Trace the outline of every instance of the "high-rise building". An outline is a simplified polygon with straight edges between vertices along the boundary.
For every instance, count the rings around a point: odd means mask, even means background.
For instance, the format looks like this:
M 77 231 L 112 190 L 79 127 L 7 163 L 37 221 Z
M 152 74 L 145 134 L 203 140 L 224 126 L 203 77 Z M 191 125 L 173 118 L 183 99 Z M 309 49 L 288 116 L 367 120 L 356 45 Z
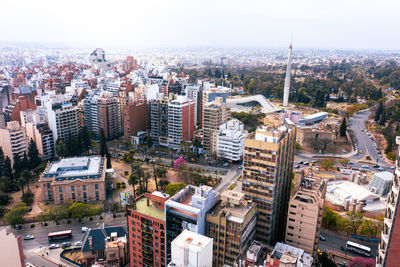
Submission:
M 253 136 L 245 139 L 245 146 L 244 165 L 242 187 L 247 199 L 251 199 L 257 204 L 258 214 L 256 234 L 256 239 L 268 244 L 273 244 L 284 239 L 285 235 L 287 212 L 290 193 L 291 180 L 293 172 L 293 164 L 296 135 L 296 126 L 288 120 L 281 120 L 277 115 L 269 115 L 264 120 L 264 125 L 258 128 Z
M 400 256 L 400 219 L 399 204 L 400 196 L 399 198 L 400 182 L 400 136 L 396 136 L 396 142 L 399 146 L 395 161 L 396 165 L 394 172 L 393 179 L 392 187 L 388 194 L 387 205 L 383 224 L 383 228 L 381 234 L 381 239 L 378 250 L 376 260 L 378 266 L 389 267 L 393 266 L 397 266 L 398 260 Z
M 181 142 L 185 142 L 192 141 L 194 137 L 194 104 L 193 100 L 189 100 L 184 96 L 177 96 L 176 99 L 170 101 L 168 105 L 168 145 L 175 149 L 179 149 Z
M 292 44 L 289 47 L 288 58 L 286 72 L 284 87 L 283 105 L 284 107 L 288 106 L 289 96 L 290 90 L 291 72 L 291 66 Z
M 222 193 L 220 200 L 207 214 L 206 219 L 206 236 L 210 237 L 214 240 L 213 261 L 213 266 L 233 266 L 234 261 L 241 255 L 245 253 L 248 247 L 255 236 L 257 212 L 256 205 L 251 201 L 245 201 L 243 193 L 227 190 Z
M 231 91 L 233 91 L 229 88 L 220 86 L 216 87 L 213 85 L 208 83 L 204 83 L 201 97 L 200 106 L 201 114 L 200 118 L 202 118 L 200 122 L 202 124 L 199 126 L 203 127 L 204 107 L 207 103 L 213 102 L 217 97 L 219 97 L 223 98 L 223 102 L 225 103 L 228 96 L 231 96 Z
M 92 91 L 88 94 L 84 100 L 84 124 L 88 131 L 92 133 L 93 135 L 98 137 L 100 135 L 99 128 L 99 124 L 98 103 L 98 99 L 99 97 L 97 89 L 96 91 Z
M 44 107 L 46 108 L 48 124 L 53 133 L 53 139 L 55 143 L 59 139 L 66 141 L 69 139 L 69 136 L 76 137 L 79 131 L 79 112 L 78 107 L 73 105 L 71 102 L 71 97 L 68 95 L 47 95 L 43 97 Z
M 168 146 L 168 106 L 169 100 L 164 98 L 161 95 L 160 99 L 150 101 L 150 124 L 151 136 L 154 144 L 164 146 Z
M 39 183 L 41 187 L 41 201 L 52 202 L 55 204 L 60 204 L 72 202 L 97 202 L 105 200 L 105 172 L 106 168 L 105 163 L 105 159 L 100 156 L 90 156 L 88 157 L 76 157 L 66 158 L 49 163 L 40 178 Z
M 228 121 L 230 117 L 230 110 L 227 106 L 223 101 L 223 98 L 219 97 L 212 102 L 205 104 L 203 108 L 203 148 L 210 153 L 216 152 L 216 146 L 217 140 L 214 140 L 213 136 L 215 131 L 219 129 L 220 125 L 221 125 Z
M 119 104 L 117 97 L 115 97 L 109 92 L 103 92 L 97 100 L 98 102 L 98 106 L 99 128 L 104 131 L 104 135 L 106 139 L 113 139 L 119 137 L 121 133 L 121 116 Z
M 165 220 L 164 205 L 169 196 L 156 191 L 151 194 L 146 193 L 135 200 L 129 211 L 128 226 L 130 247 L 129 245 L 130 266 L 135 267 L 143 266 L 147 267 L 151 267 L 155 266 L 164 267 L 166 266 L 165 243 Z
M 172 256 L 171 261 L 168 265 L 168 267 L 188 266 L 193 267 L 213 267 L 212 261 L 213 257 L 212 253 L 213 251 L 213 239 L 187 230 L 184 230 L 178 237 L 173 240 L 171 245 L 172 249 Z
M 213 188 L 205 185 L 198 187 L 192 185 L 188 185 L 183 189 L 169 199 L 165 203 L 166 224 L 167 258 L 169 263 L 171 259 L 171 242 L 185 229 L 204 235 L 206 227 L 206 214 L 215 204 L 217 200 L 217 196 Z
M 23 154 L 28 152 L 28 148 L 27 139 L 24 129 L 20 125 L 18 121 L 12 121 L 7 123 L 6 128 L 0 128 L 0 145 L 3 149 L 4 155 L 9 157 L 11 161 L 11 164 L 13 164 L 13 158 L 16 153 L 21 160 L 25 156 Z
M 299 175 L 300 178 L 296 184 L 293 195 L 289 202 L 288 215 L 286 233 L 286 243 L 295 247 L 303 249 L 308 254 L 316 256 L 318 245 L 322 221 L 323 209 L 326 191 L 326 180 L 318 181 L 311 177 L 303 177 Z
M 49 127 L 47 123 L 26 123 L 25 127 L 28 140 L 34 140 L 38 149 L 39 155 L 44 161 L 48 161 L 54 159 L 55 155 L 55 147 L 53 137 L 53 133 Z
M 22 236 L 16 236 L 12 233 L 7 233 L 7 229 L 2 229 L 0 232 L 0 252 L 1 262 L 2 266 L 24 267 L 26 266 L 25 259 L 23 251 L 22 242 Z
M 200 119 L 201 121 L 201 116 L 199 119 L 199 104 L 201 92 L 201 86 L 198 84 L 190 84 L 185 87 L 185 89 L 187 98 L 193 100 L 194 102 L 195 107 L 194 112 L 194 119 L 195 127 L 198 123 Z
M 139 102 L 129 102 L 124 110 L 124 135 L 127 140 L 131 138 L 131 136 L 135 136 L 139 131 L 147 131 L 148 111 L 148 105 L 146 101 L 141 101 Z
M 216 140 L 216 152 L 218 158 L 223 158 L 234 161 L 238 161 L 241 160 L 244 152 L 244 142 L 245 138 L 244 131 L 244 127 L 243 123 L 236 119 L 232 119 L 221 125 L 220 124 L 219 130 L 215 131 L 214 134 L 213 140 Z

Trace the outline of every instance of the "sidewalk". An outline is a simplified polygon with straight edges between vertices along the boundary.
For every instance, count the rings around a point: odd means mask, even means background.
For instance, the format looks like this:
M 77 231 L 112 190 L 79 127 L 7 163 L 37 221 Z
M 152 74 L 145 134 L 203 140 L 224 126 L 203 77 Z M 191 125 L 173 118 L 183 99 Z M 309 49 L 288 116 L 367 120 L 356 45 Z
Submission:
M 303 152 L 296 152 L 295 155 L 296 155 L 309 158 L 327 157 L 344 158 L 349 158 L 353 156 L 354 155 L 354 151 L 349 152 L 345 154 L 329 153 L 324 154 L 318 153 L 311 153 L 305 152 L 301 151 Z

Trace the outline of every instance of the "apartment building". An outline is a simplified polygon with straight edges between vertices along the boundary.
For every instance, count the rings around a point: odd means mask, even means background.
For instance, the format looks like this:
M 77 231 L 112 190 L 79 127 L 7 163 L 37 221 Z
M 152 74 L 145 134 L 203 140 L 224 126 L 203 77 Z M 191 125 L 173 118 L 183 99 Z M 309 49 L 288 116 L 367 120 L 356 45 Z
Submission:
M 47 123 L 26 123 L 25 127 L 28 140 L 34 140 L 36 144 L 40 157 L 45 161 L 51 160 L 55 158 L 55 147 L 54 143 L 53 134 Z
M 99 96 L 97 90 L 92 90 L 86 97 L 83 101 L 84 101 L 83 113 L 84 117 L 84 124 L 88 131 L 92 133 L 93 135 L 98 137 L 100 135 L 99 128 L 99 121 L 98 106 L 98 102 L 97 100 Z
M 188 84 L 190 85 L 186 85 L 185 90 L 187 98 L 193 100 L 194 102 L 195 107 L 194 110 L 194 122 L 195 126 L 198 124 L 201 119 L 199 110 L 199 102 L 201 98 L 201 85 L 197 84 Z
M 296 183 L 293 195 L 289 202 L 286 235 L 286 243 L 288 244 L 304 250 L 308 254 L 316 256 L 319 241 L 326 190 L 326 181 L 322 180 L 317 180 L 311 177 L 303 177 L 299 176 L 300 178 Z
M 9 157 L 11 161 L 11 164 L 13 164 L 14 155 L 18 154 L 21 160 L 24 156 L 24 153 L 28 153 L 28 147 L 27 138 L 24 129 L 20 125 L 18 121 L 12 121 L 6 123 L 6 128 L 0 128 L 0 145 L 3 149 L 4 155 Z
M 124 135 L 125 139 L 130 140 L 131 136 L 135 136 L 139 131 L 147 131 L 148 113 L 148 105 L 146 101 L 141 101 L 139 102 L 129 102 L 124 109 Z
M 173 240 L 171 245 L 172 249 L 172 257 L 171 261 L 168 265 L 168 267 L 188 266 L 195 267 L 212 267 L 213 251 L 213 239 L 187 230 L 184 230 L 178 237 Z
M 53 133 L 53 139 L 56 144 L 58 139 L 62 139 L 63 141 L 67 141 L 70 136 L 77 137 L 79 130 L 79 112 L 78 107 L 73 105 L 71 102 L 71 96 L 67 95 L 48 95 L 42 96 L 47 115 L 48 123 L 49 127 Z
M 206 235 L 214 240 L 213 253 L 213 266 L 217 267 L 221 266 L 232 266 L 236 259 L 245 253 L 255 236 L 257 213 L 256 204 L 249 200 L 244 200 L 244 193 L 235 192 L 230 190 L 226 190 L 221 195 L 220 199 L 214 207 L 207 213 L 206 220 Z
M 151 136 L 154 144 L 162 146 L 168 146 L 168 106 L 169 100 L 164 98 L 162 94 L 159 99 L 150 101 L 150 124 Z
M 220 124 L 219 130 L 215 131 L 214 134 L 213 140 L 216 140 L 216 153 L 218 158 L 222 158 L 233 161 L 238 161 L 242 159 L 244 151 L 244 140 L 245 142 L 244 125 L 240 121 L 236 119 L 232 119 L 221 125 Z
M 106 159 L 99 156 L 90 156 L 86 157 L 76 157 L 66 158 L 49 163 L 39 179 L 39 183 L 42 189 L 41 192 L 41 201 L 52 202 L 55 204 L 61 204 L 71 202 L 99 202 L 105 200 L 105 179 Z
M 189 100 L 184 96 L 177 95 L 176 99 L 170 101 L 168 105 L 168 146 L 175 149 L 179 149 L 181 142 L 191 142 L 194 137 L 194 104 L 193 100 Z
M 188 185 L 165 202 L 166 229 L 167 253 L 167 262 L 171 262 L 171 242 L 185 229 L 204 235 L 206 228 L 206 213 L 217 203 L 217 195 L 212 187 L 204 185 L 197 187 L 192 185 Z
M 215 130 L 216 132 L 222 124 L 229 120 L 230 116 L 230 110 L 224 102 L 222 97 L 218 97 L 212 102 L 205 104 L 203 108 L 203 148 L 211 154 L 216 152 L 216 140 L 213 138 Z
M 166 265 L 165 244 L 166 246 L 165 237 L 165 220 L 164 205 L 169 196 L 156 191 L 151 194 L 147 193 L 137 198 L 130 208 L 129 213 L 128 223 L 130 246 L 129 245 L 130 265 L 132 267 L 137 267 L 141 266 L 148 267 L 165 267 Z
M 285 235 L 288 205 L 290 194 L 291 179 L 293 172 L 293 164 L 296 135 L 296 126 L 287 119 L 282 120 L 276 115 L 269 115 L 264 120 L 264 125 L 258 128 L 254 134 L 245 139 L 244 165 L 242 185 L 243 192 L 247 199 L 252 199 L 257 205 L 258 214 L 256 234 L 256 239 L 268 244 L 273 244 L 284 239 Z
M 106 139 L 113 139 L 119 137 L 121 134 L 121 116 L 118 98 L 113 96 L 112 92 L 102 92 L 97 100 L 98 104 L 98 108 L 99 128 L 104 131 L 104 135 Z
M 400 170 L 400 136 L 396 136 L 396 143 L 399 147 L 396 157 L 396 161 L 395 162 L 396 166 L 394 171 L 392 187 L 388 194 L 387 205 L 384 219 L 383 228 L 381 234 L 381 239 L 378 250 L 376 260 L 377 266 L 389 266 L 397 266 L 398 260 L 400 256 L 400 214 L 399 210 Z

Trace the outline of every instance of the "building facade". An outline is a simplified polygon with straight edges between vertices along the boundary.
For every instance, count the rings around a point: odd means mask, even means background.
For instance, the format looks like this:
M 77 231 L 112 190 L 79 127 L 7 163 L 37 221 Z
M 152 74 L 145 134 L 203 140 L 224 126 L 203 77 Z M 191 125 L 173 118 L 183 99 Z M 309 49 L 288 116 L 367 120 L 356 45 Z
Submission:
M 51 160 L 55 158 L 55 147 L 54 143 L 53 134 L 47 123 L 26 123 L 26 133 L 29 140 L 34 140 L 36 144 L 40 157 L 45 161 Z
M 164 146 L 168 146 L 168 106 L 169 100 L 161 97 L 160 99 L 150 101 L 150 127 L 152 139 L 154 144 Z
M 156 191 L 151 194 L 145 194 L 137 198 L 134 202 L 129 211 L 128 225 L 129 229 L 129 240 L 130 244 L 129 248 L 130 262 L 130 267 L 137 267 L 141 266 L 148 267 L 165 267 L 166 265 L 165 244 L 166 246 L 165 237 L 165 220 L 164 205 L 169 196 Z
M 145 100 L 141 102 L 129 102 L 124 109 L 124 135 L 125 139 L 130 140 L 131 136 L 135 136 L 138 132 L 147 130 L 148 112 L 148 106 Z
M 381 234 L 381 239 L 378 250 L 376 260 L 377 266 L 388 266 L 388 267 L 397 265 L 400 254 L 400 217 L 399 206 L 400 174 L 400 149 L 399 147 L 396 157 L 396 166 L 394 171 L 392 187 L 388 194 L 387 205 L 384 219 L 383 228 Z M 400 136 L 396 136 L 396 142 L 400 147 Z
M 75 157 L 62 159 L 48 164 L 45 170 L 39 179 L 39 183 L 41 187 L 41 201 L 51 202 L 55 204 L 61 204 L 71 202 L 97 202 L 104 201 L 106 192 L 105 187 L 105 181 L 106 159 L 99 156 L 90 156 L 86 157 Z
M 257 212 L 255 203 L 244 200 L 244 194 L 227 190 L 222 193 L 220 201 L 207 213 L 206 221 L 207 225 L 206 230 L 206 235 L 214 240 L 213 255 L 213 266 L 217 267 L 222 266 L 233 266 L 233 264 L 240 256 L 244 254 L 255 236 Z
M 23 251 L 22 242 L 22 236 L 16 236 L 12 233 L 7 233 L 6 229 L 0 230 L 0 254 L 2 267 L 3 266 L 23 267 L 27 266 L 25 263 L 25 259 Z
M 23 154 L 28 152 L 28 148 L 27 139 L 25 132 L 21 127 L 18 121 L 7 122 L 6 128 L 0 128 L 0 144 L 3 150 L 5 156 L 9 157 L 11 161 L 11 164 L 13 164 L 14 155 L 18 155 L 21 160 L 25 155 Z
M 172 241 L 172 256 L 171 261 L 168 265 L 168 267 L 188 266 L 193 267 L 212 267 L 213 249 L 213 239 L 187 230 L 184 230 L 179 236 Z
M 291 179 L 293 174 L 293 164 L 296 135 L 296 127 L 292 124 L 288 124 L 286 120 L 282 121 L 278 116 L 270 115 L 264 119 L 264 126 L 259 127 L 256 131 L 254 136 L 245 139 L 245 148 L 243 178 L 242 183 L 243 192 L 247 199 L 252 199 L 257 205 L 258 214 L 256 235 L 256 239 L 268 244 L 273 244 L 284 239 L 286 227 L 287 210 L 290 194 Z
M 104 91 L 98 99 L 97 98 L 98 103 L 98 107 L 99 129 L 104 130 L 104 135 L 106 139 L 115 139 L 121 135 L 121 116 L 118 98 L 113 96 L 111 92 L 104 93 Z
M 171 262 L 171 242 L 185 229 L 204 235 L 206 228 L 206 214 L 215 204 L 217 200 L 217 196 L 213 188 L 205 185 L 198 187 L 192 185 L 188 185 L 183 189 L 169 199 L 165 203 L 166 228 L 167 256 L 167 261 Z
M 168 105 L 168 146 L 178 150 L 181 142 L 191 142 L 194 137 L 194 104 L 193 100 L 189 100 L 184 96 L 177 96 L 176 99 L 170 101 Z
M 233 161 L 238 161 L 242 159 L 244 151 L 244 143 L 245 139 L 244 130 L 244 125 L 240 121 L 236 119 L 232 119 L 223 124 L 219 128 L 219 130 L 214 132 L 214 136 L 213 140 L 216 140 L 216 153 L 218 158 L 222 158 L 227 159 Z
M 307 253 L 315 256 L 318 248 L 319 239 L 322 221 L 323 210 L 326 191 L 326 181 L 317 181 L 314 179 L 308 177 L 301 179 L 296 183 L 295 192 L 289 203 L 287 224 L 286 233 L 286 243 L 293 246 L 303 249 Z

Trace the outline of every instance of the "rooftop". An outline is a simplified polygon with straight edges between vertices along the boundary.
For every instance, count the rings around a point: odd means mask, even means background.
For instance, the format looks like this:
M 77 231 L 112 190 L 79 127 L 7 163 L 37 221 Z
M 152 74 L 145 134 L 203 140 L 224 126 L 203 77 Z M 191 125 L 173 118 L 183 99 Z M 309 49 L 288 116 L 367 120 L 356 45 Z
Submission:
M 91 251 L 104 250 L 106 245 L 106 240 L 105 242 L 106 237 L 110 237 L 112 233 L 116 233 L 117 237 L 119 238 L 124 237 L 128 234 L 126 230 L 123 226 L 119 225 L 117 226 L 113 226 L 101 228 L 94 229 L 90 229 L 86 231 L 82 239 L 82 252 Z M 92 241 L 92 247 L 90 247 L 90 237 Z
M 373 175 L 377 177 L 378 177 L 383 180 L 387 181 L 391 181 L 393 178 L 393 173 L 386 171 L 382 172 L 378 172 Z
M 213 242 L 213 239 L 194 232 L 188 230 L 184 230 L 181 234 L 172 241 L 172 245 L 174 245 L 183 248 L 187 245 L 190 251 L 194 251 L 196 252 L 200 251 L 205 248 L 208 244 Z
M 67 179 L 70 180 L 77 179 L 100 178 L 102 174 L 104 165 L 104 159 L 100 156 L 91 156 L 87 157 L 77 157 L 61 159 L 60 161 L 56 161 L 49 164 L 44 173 L 43 178 L 50 178 L 54 177 L 58 180 L 63 180 Z
M 155 206 L 150 198 L 143 196 L 136 200 L 136 207 L 134 210 L 142 214 L 161 220 L 165 220 L 164 210 Z

